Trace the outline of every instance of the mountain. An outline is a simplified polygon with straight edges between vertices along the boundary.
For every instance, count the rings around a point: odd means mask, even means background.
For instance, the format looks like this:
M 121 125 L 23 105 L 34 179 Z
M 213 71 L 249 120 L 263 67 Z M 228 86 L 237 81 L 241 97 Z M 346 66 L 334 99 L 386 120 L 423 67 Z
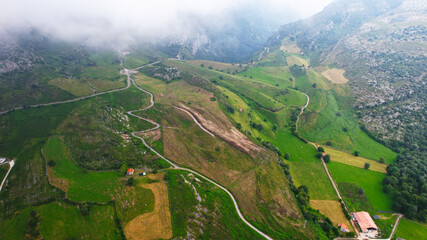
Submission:
M 398 157 L 396 162 L 388 167 L 387 171 L 390 176 L 383 180 L 385 192 L 394 193 L 393 209 L 403 213 L 410 218 L 417 218 L 425 222 L 425 186 L 427 146 L 427 86 L 427 2 L 414 0 L 393 1 L 375 0 L 358 0 L 354 1 L 343 0 L 332 3 L 321 12 L 311 18 L 284 25 L 268 40 L 267 47 L 302 52 L 311 57 L 311 65 L 319 70 L 328 68 L 343 69 L 352 91 L 353 111 L 356 115 L 361 126 L 371 137 L 402 154 Z

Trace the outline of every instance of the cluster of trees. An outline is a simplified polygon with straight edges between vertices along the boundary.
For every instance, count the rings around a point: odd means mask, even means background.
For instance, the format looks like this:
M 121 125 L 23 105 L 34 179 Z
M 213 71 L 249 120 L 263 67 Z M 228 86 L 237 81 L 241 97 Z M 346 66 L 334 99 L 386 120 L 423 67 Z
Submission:
M 272 143 L 268 141 L 264 141 L 263 140 L 262 145 L 265 147 L 273 151 L 274 152 L 280 157 L 282 156 L 282 154 L 279 148 L 276 146 L 272 144 L 270 144 Z
M 417 219 L 423 222 L 427 221 L 427 184 L 426 180 L 427 172 L 427 155 L 426 151 L 421 151 L 417 149 L 413 151 L 405 151 L 402 155 L 398 155 L 396 163 L 390 164 L 387 168 L 387 172 L 388 176 L 383 179 L 384 192 L 393 194 L 393 209 L 404 214 L 407 218 Z

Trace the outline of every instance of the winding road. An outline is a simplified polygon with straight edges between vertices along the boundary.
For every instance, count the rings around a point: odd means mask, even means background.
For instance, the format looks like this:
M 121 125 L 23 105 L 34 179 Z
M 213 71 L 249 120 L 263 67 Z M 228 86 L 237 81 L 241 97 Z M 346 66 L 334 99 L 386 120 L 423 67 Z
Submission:
M 273 239 L 255 227 L 246 220 L 240 210 L 237 202 L 235 198 L 230 191 L 226 189 L 226 188 L 207 177 L 202 174 L 191 169 L 181 167 L 176 164 L 159 153 L 149 145 L 147 143 L 143 138 L 137 135 L 138 134 L 147 132 L 155 130 L 160 128 L 160 124 L 153 121 L 134 114 L 136 112 L 147 110 L 154 106 L 154 97 L 152 93 L 143 89 L 136 85 L 134 81 L 131 77 L 131 73 L 129 70 L 125 69 L 128 78 L 128 82 L 132 82 L 133 85 L 141 91 L 150 95 L 150 105 L 142 109 L 135 110 L 126 112 L 131 116 L 147 121 L 155 125 L 153 128 L 141 131 L 133 132 L 131 135 L 141 140 L 143 144 L 158 156 L 170 164 L 174 169 L 187 171 L 192 173 L 200 177 L 218 187 L 225 191 L 229 195 L 232 200 L 238 215 L 243 222 L 252 229 L 265 238 L 269 240 Z M 198 125 L 203 130 L 209 134 L 213 137 L 215 137 L 211 132 L 205 131 L 203 127 L 199 124 L 189 112 L 185 111 L 189 114 Z M 177 108 L 184 111 L 183 109 L 176 107 Z
M 7 178 L 15 163 L 14 160 L 12 160 L 6 163 L 3 164 L 9 164 L 9 168 L 4 178 L 1 183 L 0 188 L 0 192 Z M 3 165 L 2 163 L 1 165 Z
M 240 219 L 249 227 L 255 231 L 260 235 L 266 239 L 271 240 L 273 239 L 260 230 L 255 227 L 245 219 L 239 208 L 238 204 L 235 198 L 230 191 L 221 185 L 211 179 L 200 173 L 191 169 L 181 167 L 175 163 L 163 156 L 150 146 L 147 143 L 143 138 L 137 135 L 138 134 L 147 132 L 155 130 L 160 128 L 160 124 L 149 119 L 144 118 L 140 116 L 134 114 L 134 113 L 150 109 L 154 106 L 154 95 L 150 92 L 139 87 L 134 81 L 131 76 L 136 70 L 161 62 L 159 61 L 144 65 L 134 69 L 129 69 L 125 68 L 121 59 L 120 60 L 122 68 L 121 72 L 127 76 L 127 86 L 123 88 L 116 89 L 90 95 L 80 97 L 73 99 L 61 101 L 31 105 L 26 107 L 22 106 L 14 108 L 0 112 L 0 116 L 1 115 L 17 110 L 28 108 L 32 108 L 75 102 L 104 94 L 116 92 L 128 89 L 132 84 L 140 91 L 150 95 L 150 103 L 147 107 L 140 109 L 129 111 L 127 113 L 128 115 L 144 120 L 153 124 L 155 126 L 153 128 L 141 131 L 132 132 L 132 136 L 141 140 L 143 144 L 158 156 L 167 162 L 171 165 L 173 169 L 182 170 L 190 172 L 202 178 L 223 190 L 229 195 L 232 200 L 237 213 Z M 13 166 L 13 160 L 11 166 L 7 174 L 9 173 Z M 208 132 L 212 137 L 216 137 L 212 133 Z M 6 179 L 7 175 L 5 176 L 1 187 Z M 202 127 L 199 123 L 198 125 Z

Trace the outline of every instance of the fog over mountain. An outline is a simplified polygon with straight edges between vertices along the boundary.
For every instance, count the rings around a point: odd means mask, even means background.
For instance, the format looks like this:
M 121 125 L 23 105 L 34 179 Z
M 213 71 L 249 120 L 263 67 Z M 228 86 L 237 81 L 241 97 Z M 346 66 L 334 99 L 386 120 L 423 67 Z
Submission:
M 87 44 L 93 46 L 125 47 L 136 42 L 153 42 L 162 39 L 172 39 L 182 41 L 197 38 L 199 42 L 209 37 L 208 32 L 217 32 L 236 24 L 240 24 L 239 19 L 245 19 L 251 25 L 262 25 L 263 30 L 270 32 L 280 25 L 291 21 L 309 16 L 321 10 L 330 0 L 313 1 L 305 0 L 296 2 L 291 0 L 281 1 L 277 0 L 259 1 L 251 0 L 247 1 L 241 0 L 234 1 L 218 0 L 199 1 L 189 0 L 173 1 L 169 0 L 150 0 L 138 1 L 134 0 L 116 1 L 103 1 L 99 0 L 89 1 L 78 0 L 74 1 L 65 1 L 43 0 L 39 1 L 17 0 L 8 2 L 0 11 L 0 31 L 2 36 L 7 36 L 10 32 L 35 29 L 45 36 L 57 39 Z

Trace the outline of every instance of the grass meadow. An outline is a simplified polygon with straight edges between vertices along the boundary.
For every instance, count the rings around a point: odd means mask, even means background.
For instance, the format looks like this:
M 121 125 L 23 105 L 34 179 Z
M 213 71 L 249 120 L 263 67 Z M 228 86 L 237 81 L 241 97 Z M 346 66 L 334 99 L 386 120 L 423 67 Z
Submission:
M 390 195 L 386 194 L 382 191 L 382 181 L 386 174 L 381 173 L 368 170 L 336 162 L 331 162 L 327 165 L 336 183 L 344 182 L 349 183 L 355 183 L 359 185 L 364 190 L 369 202 L 375 210 L 387 211 L 391 211 L 392 200 Z
M 27 229 L 30 212 L 34 209 L 40 216 L 40 221 L 39 230 L 42 237 L 47 240 L 62 239 L 121 239 L 120 233 L 115 224 L 114 217 L 114 207 L 110 205 L 101 206 L 91 205 L 88 216 L 82 216 L 77 206 L 61 202 L 54 202 L 48 204 L 27 208 L 21 211 L 16 215 L 10 219 L 5 220 L 0 223 L 0 238 L 6 240 L 13 240 L 28 239 L 25 235 Z
M 424 239 L 427 235 L 427 226 L 424 224 L 417 223 L 404 218 L 402 218 L 399 223 L 397 230 L 393 238 L 394 239 L 398 238 L 396 237 L 402 238 L 408 240 L 413 240 Z
M 119 173 L 116 171 L 94 172 L 84 170 L 78 166 L 72 161 L 65 145 L 58 136 L 55 136 L 50 138 L 43 149 L 47 161 L 53 160 L 56 164 L 54 168 L 54 173 L 56 177 L 68 180 L 71 183 L 67 192 L 67 197 L 74 201 L 81 202 L 87 201 L 92 202 L 105 203 L 113 199 L 118 194 L 121 189 L 122 183 L 119 177 Z

